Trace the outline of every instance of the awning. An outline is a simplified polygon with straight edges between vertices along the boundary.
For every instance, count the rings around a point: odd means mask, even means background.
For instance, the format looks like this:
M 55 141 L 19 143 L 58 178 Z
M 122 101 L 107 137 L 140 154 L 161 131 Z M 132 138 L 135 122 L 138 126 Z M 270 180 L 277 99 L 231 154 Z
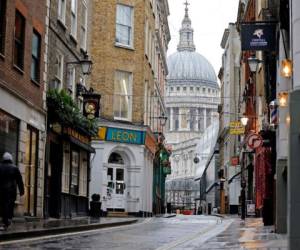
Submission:
M 90 153 L 94 153 L 96 152 L 94 148 L 87 144 L 81 142 L 73 137 L 69 136 L 66 136 L 70 141 L 71 142 L 80 147 L 83 149 L 84 149 Z

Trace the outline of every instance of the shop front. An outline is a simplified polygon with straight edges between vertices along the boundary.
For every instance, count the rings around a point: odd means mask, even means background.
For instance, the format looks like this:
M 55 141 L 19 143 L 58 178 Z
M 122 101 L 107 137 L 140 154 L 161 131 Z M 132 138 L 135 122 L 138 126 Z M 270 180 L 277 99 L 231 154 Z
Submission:
M 89 164 L 90 154 L 95 152 L 89 143 L 91 138 L 69 127 L 63 127 L 61 124 L 55 123 L 49 131 L 47 147 L 48 160 L 46 165 L 45 178 L 45 216 L 47 217 L 62 218 L 69 218 L 82 215 L 88 215 L 88 195 L 90 167 Z
M 99 128 L 98 137 L 93 140 L 92 145 L 96 152 L 95 156 L 92 160 L 90 190 L 90 197 L 94 194 L 101 194 L 102 209 L 104 213 L 111 212 L 124 212 L 136 216 L 150 216 L 152 213 L 152 191 L 153 165 L 154 154 L 156 145 L 155 139 L 151 132 L 146 127 L 130 126 L 124 126 L 117 127 L 115 122 L 114 124 L 108 124 Z

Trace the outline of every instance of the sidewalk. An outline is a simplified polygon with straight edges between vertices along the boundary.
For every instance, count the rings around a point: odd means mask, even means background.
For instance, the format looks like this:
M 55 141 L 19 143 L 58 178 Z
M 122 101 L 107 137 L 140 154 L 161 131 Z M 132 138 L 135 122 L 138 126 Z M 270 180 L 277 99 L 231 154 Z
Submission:
M 138 219 L 134 218 L 110 218 L 104 217 L 99 218 L 81 217 L 82 218 L 64 219 L 43 219 L 35 221 L 29 222 L 22 218 L 18 218 L 14 219 L 12 224 L 7 231 L 0 231 L 0 242 L 8 240 L 29 238 L 34 237 L 72 232 L 88 230 L 110 227 L 132 224 L 138 222 Z
M 233 217 L 227 216 L 223 219 L 234 219 L 234 222 L 224 231 L 220 234 L 212 238 L 206 242 L 202 249 L 266 249 L 287 250 L 287 237 L 288 236 L 274 233 L 274 226 L 264 226 L 261 218 L 246 218 L 245 222 L 237 217 Z

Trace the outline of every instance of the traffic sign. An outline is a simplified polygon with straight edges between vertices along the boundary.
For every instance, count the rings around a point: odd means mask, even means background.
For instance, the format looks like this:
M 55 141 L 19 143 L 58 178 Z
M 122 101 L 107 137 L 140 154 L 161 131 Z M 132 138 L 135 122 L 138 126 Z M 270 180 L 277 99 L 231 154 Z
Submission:
M 251 149 L 255 149 L 261 147 L 263 144 L 263 138 L 258 134 L 252 134 L 248 136 L 247 140 L 247 144 Z
M 230 135 L 241 135 L 245 133 L 245 125 L 244 127 L 240 121 L 232 121 L 229 126 L 230 128 Z

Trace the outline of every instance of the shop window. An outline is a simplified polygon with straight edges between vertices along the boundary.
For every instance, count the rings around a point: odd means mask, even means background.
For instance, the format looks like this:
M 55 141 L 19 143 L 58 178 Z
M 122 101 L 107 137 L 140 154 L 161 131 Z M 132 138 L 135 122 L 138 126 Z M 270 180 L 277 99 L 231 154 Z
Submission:
M 19 69 L 23 70 L 24 66 L 24 54 L 25 34 L 25 19 L 19 11 L 17 10 L 15 14 L 15 20 L 14 39 L 14 65 L 18 67 Z
M 15 118 L 6 113 L 1 110 L 0 111 L 0 156 L 2 159 L 2 155 L 6 152 L 8 152 L 13 155 L 14 163 L 17 163 L 17 155 L 18 141 L 19 121 Z
M 31 79 L 36 82 L 38 83 L 40 79 L 40 56 L 41 42 L 41 38 L 40 34 L 36 31 L 34 29 L 33 33 L 32 42 L 32 54 L 31 73 Z
M 0 0 L 0 54 L 4 54 L 5 46 L 5 40 L 6 22 L 6 0 Z
M 62 178 L 62 192 L 67 193 L 69 193 L 70 189 L 70 145 L 66 143 L 64 143 L 63 148 L 64 154 L 63 161 Z
M 121 4 L 117 4 L 116 23 L 116 43 L 119 44 L 132 47 L 133 45 L 133 9 L 132 7 Z
M 84 151 L 81 151 L 81 162 L 80 166 L 79 183 L 79 195 L 84 197 L 87 196 L 87 192 L 88 178 L 88 153 Z
M 72 150 L 71 155 L 71 180 L 70 193 L 74 194 L 78 194 L 79 190 L 78 191 L 79 181 L 79 152 L 74 150 Z

